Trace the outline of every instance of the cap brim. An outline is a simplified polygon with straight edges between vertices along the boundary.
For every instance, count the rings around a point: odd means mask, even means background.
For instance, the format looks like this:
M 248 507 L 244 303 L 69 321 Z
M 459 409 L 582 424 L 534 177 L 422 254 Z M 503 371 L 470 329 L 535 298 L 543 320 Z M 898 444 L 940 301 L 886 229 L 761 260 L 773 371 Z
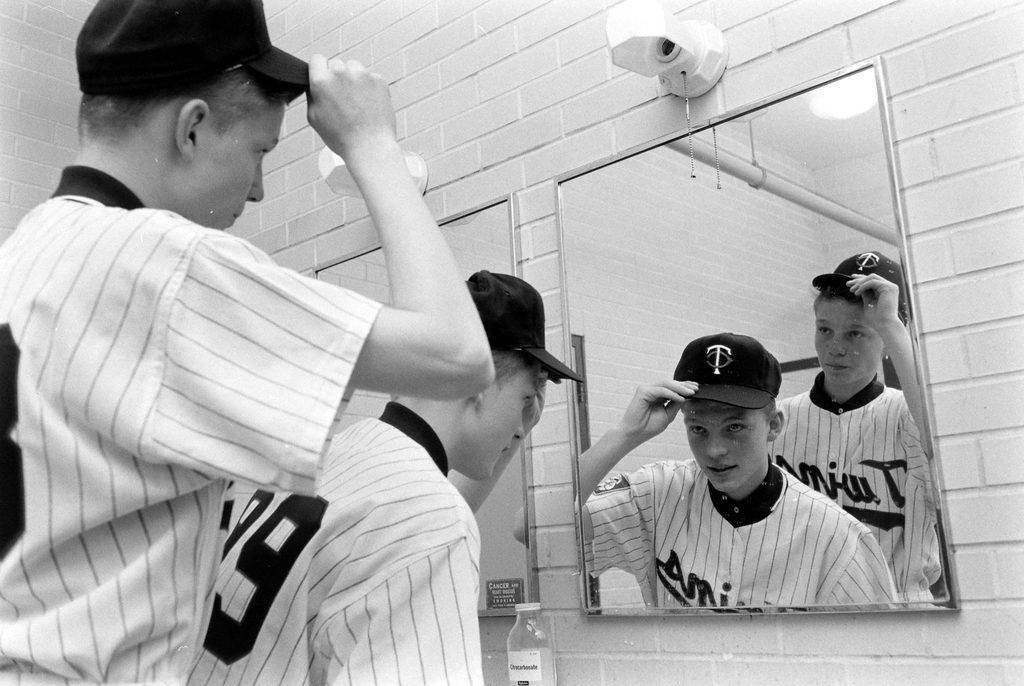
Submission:
M 557 382 L 564 378 L 568 378 L 577 382 L 583 382 L 582 378 L 544 349 L 540 348 L 520 348 L 521 351 L 539 361 L 544 368 L 548 371 L 550 380 Z
M 812 286 L 821 289 L 831 287 L 839 289 L 848 289 L 847 283 L 851 280 L 852 276 L 835 273 L 828 273 L 816 276 L 812 281 Z
M 270 50 L 259 57 L 246 63 L 246 65 L 269 78 L 282 83 L 307 89 L 309 84 L 308 77 L 308 63 L 278 48 L 271 46 Z
M 765 391 L 737 385 L 700 384 L 698 389 L 691 397 L 695 399 L 710 400 L 748 409 L 756 409 L 766 407 L 775 397 Z

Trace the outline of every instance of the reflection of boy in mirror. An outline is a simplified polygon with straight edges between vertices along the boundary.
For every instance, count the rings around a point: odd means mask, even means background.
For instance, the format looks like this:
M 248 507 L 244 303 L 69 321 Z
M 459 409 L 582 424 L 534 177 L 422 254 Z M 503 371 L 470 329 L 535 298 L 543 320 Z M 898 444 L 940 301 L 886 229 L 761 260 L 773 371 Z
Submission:
M 923 406 L 906 319 L 906 304 L 900 265 L 879 252 L 863 252 L 842 261 L 832 273 L 816 276 L 812 283 L 819 292 L 814 302 L 816 352 L 822 369 L 809 391 L 779 402 L 787 424 L 770 446 L 775 462 L 813 488 L 829 496 L 873 531 L 886 557 L 901 600 L 916 601 L 933 599 L 929 587 L 940 577 L 936 523 L 936 515 L 927 450 L 922 441 Z M 884 353 L 889 356 L 903 391 L 886 387 L 878 377 Z
M 528 283 L 513 276 L 480 271 L 467 282 L 492 351 L 495 382 L 474 396 L 451 400 L 400 397 L 388 403 L 380 419 L 366 419 L 337 434 L 331 442 L 316 497 L 257 491 L 235 518 L 215 584 L 216 597 L 204 648 L 190 676 L 189 684 L 254 683 L 436 683 L 483 684 L 477 609 L 480 543 L 477 525 L 469 506 L 445 476 L 456 470 L 471 482 L 488 482 L 540 416 L 545 381 L 579 377 L 544 349 L 544 313 L 540 294 Z
M 473 478 L 455 469 L 449 471 L 448 478 L 475 513 L 480 509 L 509 464 L 519 453 L 525 439 L 540 420 L 545 405 L 546 389 L 542 382 L 537 386 L 533 408 L 524 412 L 522 427 L 513 436 L 511 441 L 502 451 L 490 474 L 484 478 Z M 515 520 L 520 524 L 512 526 L 514 531 L 523 531 L 524 510 L 520 507 L 515 514 Z M 559 383 L 562 377 L 550 371 L 546 379 Z M 496 364 L 500 362 L 500 357 L 496 356 Z M 580 380 L 574 375 L 573 380 Z
M 894 598 L 894 589 L 880 549 L 868 529 L 829 500 L 770 463 L 767 447 L 785 421 L 774 405 L 782 378 L 778 361 L 755 339 L 728 332 L 695 339 L 685 349 L 671 381 L 639 387 L 618 426 L 608 432 L 581 457 L 581 488 L 590 493 L 583 514 L 588 569 L 594 576 L 614 566 L 632 573 L 637 579 L 646 603 L 660 607 L 795 606 L 888 603 Z M 694 460 L 655 462 L 628 474 L 605 475 L 626 454 L 665 429 L 681 411 Z

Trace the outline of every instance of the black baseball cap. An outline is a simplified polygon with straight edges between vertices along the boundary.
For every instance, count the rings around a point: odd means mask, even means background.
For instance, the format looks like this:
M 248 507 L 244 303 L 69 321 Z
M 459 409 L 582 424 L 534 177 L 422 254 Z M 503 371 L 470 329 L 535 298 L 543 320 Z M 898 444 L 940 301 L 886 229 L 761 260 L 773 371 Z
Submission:
M 308 66 L 306 62 L 271 45 L 261 0 L 99 0 L 85 21 L 77 39 L 76 57 L 80 89 L 85 94 L 133 94 L 207 78 L 240 65 L 246 65 L 269 79 L 300 89 L 308 88 Z
M 843 260 L 831 273 L 821 274 L 815 277 L 812 281 L 813 286 L 820 289 L 829 288 L 840 290 L 848 290 L 846 284 L 853 275 L 876 274 L 900 287 L 902 297 L 903 289 L 903 274 L 900 264 L 881 253 L 876 251 L 869 251 L 856 254 Z
M 550 380 L 557 382 L 564 378 L 580 382 L 581 378 L 567 366 L 558 360 L 545 349 L 545 320 L 543 302 L 539 292 L 527 282 L 514 276 L 481 270 L 473 274 L 466 282 L 477 308 L 492 350 L 518 350 L 538 361 L 548 371 Z
M 673 378 L 678 381 L 694 381 L 698 383 L 698 389 L 691 398 L 710 400 L 749 409 L 764 408 L 778 395 L 781 384 L 781 369 L 777 360 L 761 343 L 752 337 L 731 333 L 719 333 L 696 339 L 687 345 L 674 372 Z
M 853 300 L 854 296 L 846 284 L 852 276 L 866 274 L 876 274 L 897 285 L 899 289 L 898 302 L 898 317 L 906 323 L 908 310 L 903 273 L 900 263 L 877 251 L 867 251 L 850 256 L 841 262 L 832 273 L 817 275 L 812 281 L 812 286 L 820 290 L 829 289 L 836 292 L 845 294 Z

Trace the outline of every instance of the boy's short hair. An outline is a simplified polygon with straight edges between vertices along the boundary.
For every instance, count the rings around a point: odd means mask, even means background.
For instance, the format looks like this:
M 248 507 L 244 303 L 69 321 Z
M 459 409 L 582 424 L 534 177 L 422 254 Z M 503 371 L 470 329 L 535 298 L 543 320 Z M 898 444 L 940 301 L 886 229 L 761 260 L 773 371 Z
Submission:
M 122 94 L 82 95 L 78 118 L 79 135 L 85 138 L 114 141 L 140 125 L 149 111 L 166 102 L 179 98 L 197 98 L 205 100 L 216 114 L 215 120 L 218 131 L 222 132 L 247 117 L 254 109 L 279 102 L 285 104 L 302 92 L 299 87 L 270 79 L 247 67 L 241 66 L 198 81 L 155 89 L 140 93 Z
M 844 286 L 837 286 L 832 284 L 821 287 L 816 287 L 816 295 L 814 301 L 816 305 L 820 301 L 842 300 L 852 304 L 863 305 L 863 301 L 861 297 L 855 294 Z
M 514 350 L 492 350 L 492 355 L 495 372 L 495 383 L 501 386 L 522 370 L 529 370 L 539 374 L 542 366 L 540 362 L 520 351 Z
M 693 403 L 699 405 L 703 403 L 716 403 L 720 405 L 725 405 L 738 408 L 745 411 L 763 412 L 769 420 L 779 411 L 776 398 L 771 398 L 767 404 L 759 408 L 752 408 L 742 407 L 721 401 L 695 397 L 689 397 L 684 402 L 688 404 Z
M 861 297 L 854 294 L 846 287 L 838 287 L 834 285 L 825 285 L 827 286 L 817 288 L 817 293 L 813 302 L 815 306 L 820 302 L 837 300 L 841 300 L 863 308 L 864 303 Z M 907 324 L 908 318 L 908 308 L 905 300 L 901 294 L 897 307 L 897 315 L 899 319 L 903 324 Z

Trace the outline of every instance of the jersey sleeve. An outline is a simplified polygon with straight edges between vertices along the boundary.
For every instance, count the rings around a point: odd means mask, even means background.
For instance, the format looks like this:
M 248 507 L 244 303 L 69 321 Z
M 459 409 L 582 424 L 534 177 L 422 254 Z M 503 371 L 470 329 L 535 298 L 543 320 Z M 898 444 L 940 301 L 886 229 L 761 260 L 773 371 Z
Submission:
M 646 579 L 653 559 L 654 543 L 653 519 L 654 507 L 654 489 L 649 466 L 627 474 L 613 474 L 601 482 L 584 504 L 593 526 L 593 538 L 585 545 L 587 569 L 594 576 L 614 567 L 630 572 L 639 580 Z
M 173 284 L 164 309 L 166 320 L 155 323 L 155 334 L 165 336 L 165 356 L 160 361 L 159 384 L 143 437 L 143 458 L 154 454 L 156 461 L 176 463 L 207 475 L 223 476 L 251 483 L 307 493 L 312 491 L 321 458 L 342 404 L 343 393 L 381 304 L 357 294 L 298 274 L 277 264 L 246 242 L 223 234 L 213 233 L 200 240 L 180 271 L 180 283 Z
M 895 410 L 898 414 L 897 427 L 900 445 L 904 452 L 913 462 L 907 466 L 912 471 L 922 465 L 927 465 L 928 458 L 923 444 L 920 430 L 913 418 L 901 391 L 896 398 L 896 406 Z
M 920 483 L 923 488 L 927 503 L 934 512 L 935 500 L 932 484 L 932 474 L 930 462 L 919 428 L 913 419 L 905 400 L 901 394 L 899 401 L 898 437 L 900 445 L 907 462 L 908 480 L 912 479 Z
M 476 600 L 478 592 L 477 561 L 467 538 L 433 550 L 396 571 L 381 584 L 350 604 L 329 602 L 322 606 L 319 613 L 330 617 L 318 630 L 316 662 L 323 665 L 325 680 L 313 682 L 341 686 L 372 684 L 483 684 Z
M 941 576 L 941 565 L 937 532 L 938 500 L 930 460 L 919 430 L 910 413 L 904 398 L 900 397 L 901 403 L 898 430 L 900 444 L 907 462 L 907 468 L 905 524 L 901 548 L 894 557 L 895 573 L 901 577 L 896 580 L 904 601 L 928 601 L 932 599 L 931 587 Z
M 825 594 L 817 599 L 819 603 L 827 605 L 872 605 L 893 603 L 896 599 L 896 590 L 883 553 L 877 541 L 867 528 L 859 522 L 847 529 L 845 538 L 841 540 L 841 549 L 826 578 L 829 579 Z

